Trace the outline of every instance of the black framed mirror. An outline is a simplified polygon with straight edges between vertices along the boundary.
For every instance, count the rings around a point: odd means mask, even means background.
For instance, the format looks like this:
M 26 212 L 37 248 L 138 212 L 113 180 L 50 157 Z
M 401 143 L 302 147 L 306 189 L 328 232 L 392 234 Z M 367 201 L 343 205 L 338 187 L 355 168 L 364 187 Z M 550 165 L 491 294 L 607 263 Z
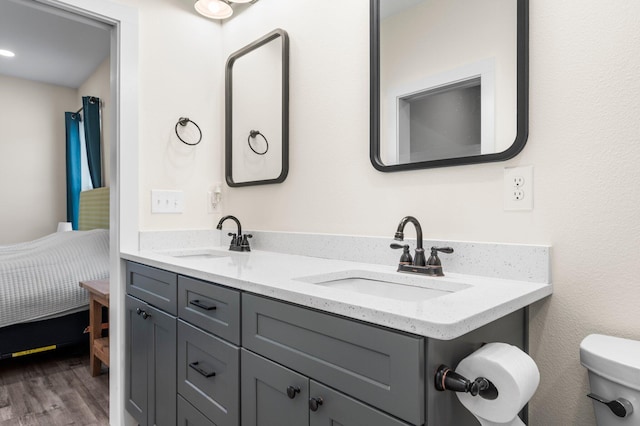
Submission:
M 512 158 L 524 148 L 528 135 L 528 0 L 370 0 L 370 161 L 377 170 L 387 172 L 501 161 Z
M 227 184 L 232 187 L 280 183 L 286 179 L 288 172 L 289 142 L 289 40 L 287 32 L 281 29 L 276 29 L 257 40 L 230 55 L 226 63 L 225 76 L 225 175 Z

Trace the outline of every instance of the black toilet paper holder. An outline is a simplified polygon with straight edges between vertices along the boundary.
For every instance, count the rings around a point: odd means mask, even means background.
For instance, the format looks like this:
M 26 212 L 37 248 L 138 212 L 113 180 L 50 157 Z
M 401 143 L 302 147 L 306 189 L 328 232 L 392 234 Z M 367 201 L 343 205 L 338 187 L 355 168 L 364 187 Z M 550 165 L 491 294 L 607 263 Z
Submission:
M 451 390 L 449 391 L 469 393 L 473 396 L 478 396 L 488 400 L 495 400 L 498 396 L 498 390 L 494 384 L 486 378 L 479 377 L 472 381 L 457 373 L 453 369 L 443 364 L 436 369 L 434 379 L 435 389 L 439 391 Z

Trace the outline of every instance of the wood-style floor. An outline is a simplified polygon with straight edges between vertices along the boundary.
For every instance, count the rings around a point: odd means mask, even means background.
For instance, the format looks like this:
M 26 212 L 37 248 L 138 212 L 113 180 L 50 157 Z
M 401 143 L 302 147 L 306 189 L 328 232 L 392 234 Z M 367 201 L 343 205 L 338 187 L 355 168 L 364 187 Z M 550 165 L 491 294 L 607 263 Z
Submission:
M 0 426 L 49 426 L 66 425 L 89 426 L 108 425 L 108 375 L 104 367 L 101 376 L 91 377 L 89 370 L 89 354 L 76 351 L 63 350 L 0 361 Z

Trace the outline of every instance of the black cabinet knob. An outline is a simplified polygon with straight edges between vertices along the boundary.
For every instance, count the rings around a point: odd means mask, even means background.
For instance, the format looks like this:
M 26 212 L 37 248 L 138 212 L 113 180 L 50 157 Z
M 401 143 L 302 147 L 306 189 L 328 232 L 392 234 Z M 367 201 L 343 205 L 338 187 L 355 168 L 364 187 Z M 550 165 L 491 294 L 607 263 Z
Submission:
M 139 315 L 143 312 L 141 308 L 137 307 L 139 308 L 136 308 L 136 314 Z
M 152 316 L 145 311 L 142 311 L 142 316 L 144 320 L 145 318 L 145 320 L 150 317 Z
M 323 406 L 323 400 L 321 397 L 318 397 L 314 398 L 310 398 L 309 403 L 309 407 L 311 411 L 317 411 L 322 404 Z
M 296 394 L 300 393 L 300 388 L 298 387 L 290 386 L 286 388 L 287 395 L 290 399 L 294 399 L 296 395 Z

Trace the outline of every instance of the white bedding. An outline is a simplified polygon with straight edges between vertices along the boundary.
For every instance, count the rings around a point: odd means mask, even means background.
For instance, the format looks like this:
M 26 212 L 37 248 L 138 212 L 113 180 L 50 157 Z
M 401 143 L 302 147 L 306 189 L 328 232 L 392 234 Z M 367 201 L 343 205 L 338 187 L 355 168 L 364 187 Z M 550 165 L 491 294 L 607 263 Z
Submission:
M 57 316 L 88 308 L 88 298 L 87 291 L 79 286 L 79 282 L 85 280 L 106 279 L 109 274 L 109 231 L 100 229 L 87 231 L 59 232 L 33 241 L 7 246 L 0 246 L 0 327 Z

